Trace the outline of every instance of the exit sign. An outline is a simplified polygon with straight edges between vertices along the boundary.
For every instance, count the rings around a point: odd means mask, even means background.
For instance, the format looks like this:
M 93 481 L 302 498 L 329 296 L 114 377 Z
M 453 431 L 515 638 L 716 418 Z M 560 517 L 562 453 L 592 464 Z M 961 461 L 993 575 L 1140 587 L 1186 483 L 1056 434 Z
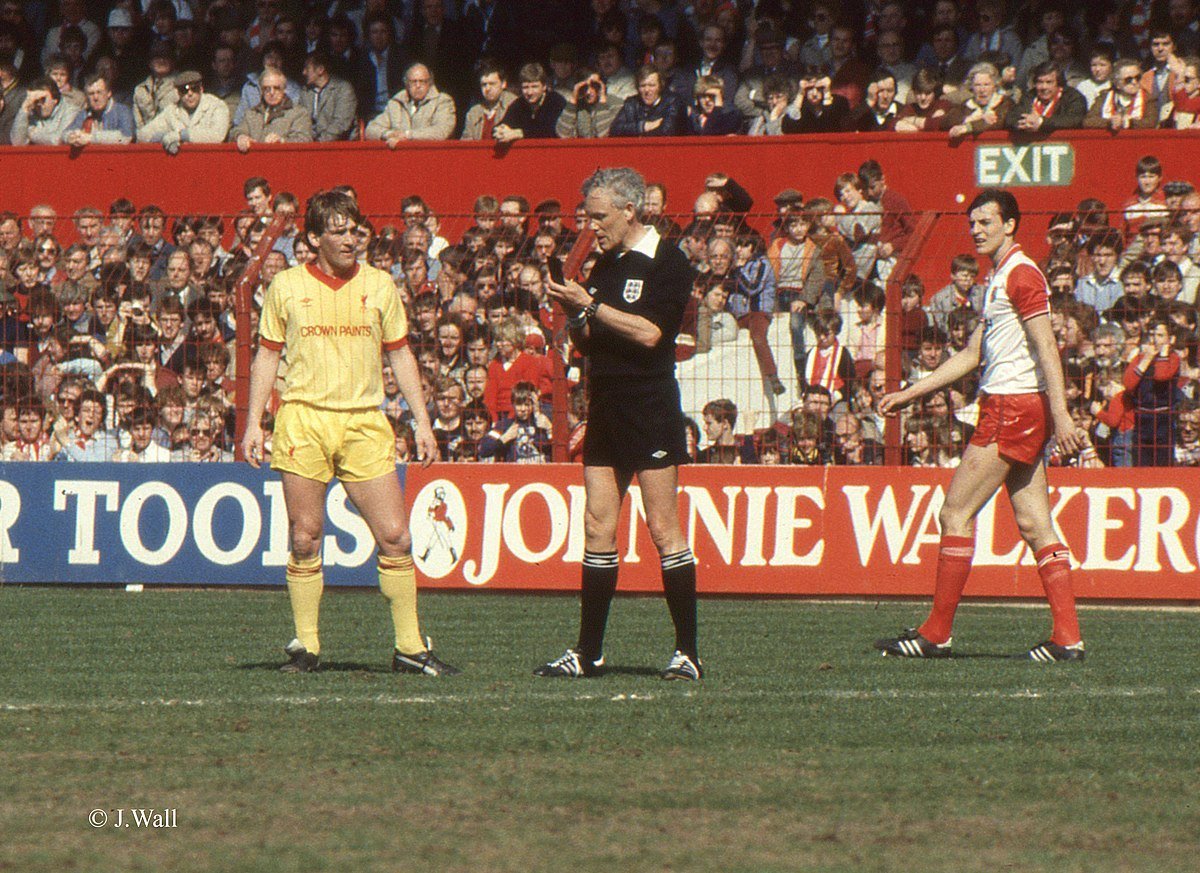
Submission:
M 1012 145 L 980 145 L 976 147 L 975 158 L 976 184 L 981 187 L 1042 186 L 1066 186 L 1072 182 L 1075 168 L 1075 158 L 1072 146 L 1066 143 L 1043 143 L 1018 146 Z

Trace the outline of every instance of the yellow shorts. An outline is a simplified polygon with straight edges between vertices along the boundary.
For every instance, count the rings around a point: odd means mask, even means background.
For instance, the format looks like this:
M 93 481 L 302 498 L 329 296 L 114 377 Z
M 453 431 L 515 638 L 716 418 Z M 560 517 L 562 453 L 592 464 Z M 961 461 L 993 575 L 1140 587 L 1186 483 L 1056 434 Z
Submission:
M 271 468 L 326 483 L 335 476 L 344 481 L 366 481 L 395 473 L 395 437 L 385 415 L 378 409 L 348 411 L 321 409 L 294 402 L 284 404 L 278 411 L 273 435 Z

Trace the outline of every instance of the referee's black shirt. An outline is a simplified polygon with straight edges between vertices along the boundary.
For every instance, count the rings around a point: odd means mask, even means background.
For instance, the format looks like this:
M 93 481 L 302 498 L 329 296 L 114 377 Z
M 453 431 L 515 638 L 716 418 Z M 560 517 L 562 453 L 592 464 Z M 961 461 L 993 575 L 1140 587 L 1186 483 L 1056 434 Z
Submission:
M 602 254 L 593 269 L 587 286 L 595 301 L 633 315 L 644 317 L 661 329 L 661 338 L 653 348 L 647 348 L 618 334 L 596 320 L 591 321 L 588 348 L 591 380 L 610 383 L 631 378 L 674 379 L 675 342 L 691 294 L 695 273 L 684 252 L 662 239 L 652 226 L 647 226 L 644 238 L 630 251 L 614 250 Z

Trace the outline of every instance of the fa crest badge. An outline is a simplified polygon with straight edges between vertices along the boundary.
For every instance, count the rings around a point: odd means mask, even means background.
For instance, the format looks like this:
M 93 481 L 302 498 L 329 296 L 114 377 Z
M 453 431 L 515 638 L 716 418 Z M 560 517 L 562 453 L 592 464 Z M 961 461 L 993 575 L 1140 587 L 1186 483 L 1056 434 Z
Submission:
M 623 299 L 628 303 L 634 303 L 641 297 L 643 288 L 643 280 L 639 279 L 628 279 L 625 284 L 623 291 Z

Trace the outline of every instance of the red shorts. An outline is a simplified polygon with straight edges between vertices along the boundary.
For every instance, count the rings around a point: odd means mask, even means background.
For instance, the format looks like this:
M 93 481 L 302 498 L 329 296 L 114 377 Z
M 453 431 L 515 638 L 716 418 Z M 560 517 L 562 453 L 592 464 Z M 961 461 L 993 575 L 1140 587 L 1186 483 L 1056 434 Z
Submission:
M 980 412 L 978 422 L 970 443 L 982 447 L 996 443 L 1001 456 L 1031 465 L 1041 458 L 1051 433 L 1049 404 L 1047 396 L 1041 392 L 1001 395 L 981 394 L 979 401 Z

